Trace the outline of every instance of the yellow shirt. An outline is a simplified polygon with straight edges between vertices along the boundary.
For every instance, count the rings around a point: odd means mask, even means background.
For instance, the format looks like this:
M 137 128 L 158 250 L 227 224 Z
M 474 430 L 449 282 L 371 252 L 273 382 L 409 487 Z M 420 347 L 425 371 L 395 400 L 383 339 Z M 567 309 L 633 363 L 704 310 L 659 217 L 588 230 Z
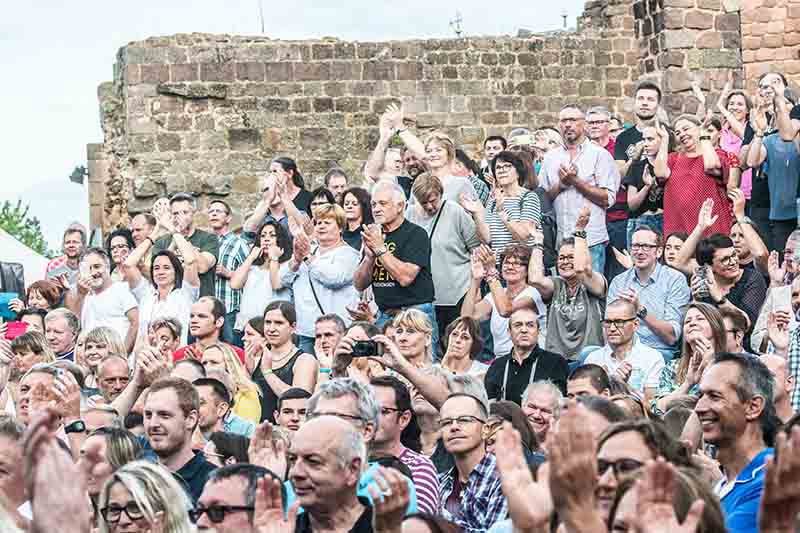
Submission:
M 258 394 L 255 390 L 241 390 L 236 393 L 234 401 L 233 413 L 240 417 L 259 425 L 261 418 L 261 405 Z

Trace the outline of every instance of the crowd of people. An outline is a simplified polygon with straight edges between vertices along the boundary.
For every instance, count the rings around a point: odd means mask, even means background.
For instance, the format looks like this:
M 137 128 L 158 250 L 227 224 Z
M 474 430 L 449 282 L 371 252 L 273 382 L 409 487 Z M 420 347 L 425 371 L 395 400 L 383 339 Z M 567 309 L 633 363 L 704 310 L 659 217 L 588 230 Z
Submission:
M 370 531 L 453 532 L 793 531 L 800 506 L 800 258 L 797 202 L 800 177 L 800 111 L 780 72 L 763 74 L 754 97 L 726 85 L 715 108 L 707 108 L 703 91 L 695 88 L 700 110 L 668 120 L 658 85 L 644 80 L 634 90 L 635 121 L 628 125 L 604 107 L 564 106 L 555 125 L 488 136 L 475 158 L 441 130 L 418 138 L 396 104 L 379 117 L 379 135 L 359 178 L 335 167 L 310 191 L 295 159 L 278 156 L 259 180 L 260 200 L 235 229 L 231 204 L 211 194 L 201 217 L 193 195 L 178 192 L 109 234 L 104 247 L 89 247 L 85 228 L 71 224 L 63 233 L 63 252 L 5 305 L 0 356 L 0 530 L 121 533 Z

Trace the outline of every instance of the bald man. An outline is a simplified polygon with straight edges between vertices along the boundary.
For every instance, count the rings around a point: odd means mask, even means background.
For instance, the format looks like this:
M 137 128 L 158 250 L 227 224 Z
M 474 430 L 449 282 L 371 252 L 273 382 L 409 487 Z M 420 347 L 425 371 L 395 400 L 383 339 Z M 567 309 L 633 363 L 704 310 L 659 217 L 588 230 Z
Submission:
M 327 530 L 354 531 L 372 531 L 372 509 L 368 501 L 357 496 L 357 490 L 362 470 L 366 466 L 367 455 L 366 446 L 362 433 L 350 423 L 337 416 L 323 415 L 308 421 L 295 433 L 288 455 L 291 465 L 288 476 L 298 500 L 304 511 L 296 520 L 296 533 Z
M 786 423 L 794 414 L 794 410 L 791 403 L 791 395 L 794 385 L 794 378 L 789 372 L 788 362 L 786 358 L 776 355 L 762 355 L 760 358 L 771 372 L 775 380 L 775 384 L 773 397 L 777 415 L 782 423 Z

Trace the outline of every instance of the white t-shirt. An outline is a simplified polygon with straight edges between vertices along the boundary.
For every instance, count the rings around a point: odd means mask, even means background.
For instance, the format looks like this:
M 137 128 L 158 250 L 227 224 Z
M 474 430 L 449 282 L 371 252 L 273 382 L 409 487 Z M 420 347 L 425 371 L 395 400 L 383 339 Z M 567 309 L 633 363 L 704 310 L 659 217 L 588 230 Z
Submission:
M 663 357 L 660 352 L 640 342 L 637 335 L 634 339 L 632 350 L 624 360 L 618 360 L 613 357 L 611 348 L 607 345 L 590 353 L 585 360 L 583 364 L 595 364 L 603 367 L 609 375 L 612 375 L 623 362 L 631 363 L 632 369 L 628 382 L 630 388 L 643 396 L 646 388 L 658 388 L 662 369 L 665 365 Z
M 495 356 L 499 357 L 507 355 L 511 352 L 513 346 L 508 326 L 508 319 L 501 316 L 497 309 L 494 301 L 491 292 L 484 297 L 484 301 L 488 302 L 492 307 L 490 319 L 490 327 L 493 339 L 493 349 Z M 540 294 L 537 289 L 528 286 L 514 298 L 514 302 L 526 297 L 533 299 L 539 314 L 539 330 L 541 335 L 545 328 L 545 316 L 547 311 Z
M 139 323 L 138 338 L 143 340 L 148 331 L 149 325 L 154 321 L 161 318 L 173 318 L 178 320 L 182 327 L 181 336 L 181 346 L 187 344 L 187 340 L 191 306 L 199 297 L 200 286 L 191 286 L 187 281 L 183 279 L 182 288 L 173 290 L 163 302 L 158 299 L 158 291 L 147 279 L 141 278 L 139 283 L 132 292 L 139 304 Z
M 86 296 L 83 303 L 81 314 L 81 326 L 85 332 L 97 327 L 106 326 L 117 332 L 124 342 L 130 326 L 130 321 L 125 313 L 137 307 L 137 302 L 126 283 L 112 283 L 109 288 L 98 294 L 91 293 Z
M 240 303 L 240 307 L 235 324 L 234 329 L 238 331 L 243 331 L 248 321 L 257 316 L 262 316 L 267 305 L 273 301 L 278 300 L 292 301 L 291 291 L 289 289 L 273 290 L 270 279 L 270 271 L 257 266 L 251 266 L 248 272 L 248 276 L 242 291 L 242 295 Z

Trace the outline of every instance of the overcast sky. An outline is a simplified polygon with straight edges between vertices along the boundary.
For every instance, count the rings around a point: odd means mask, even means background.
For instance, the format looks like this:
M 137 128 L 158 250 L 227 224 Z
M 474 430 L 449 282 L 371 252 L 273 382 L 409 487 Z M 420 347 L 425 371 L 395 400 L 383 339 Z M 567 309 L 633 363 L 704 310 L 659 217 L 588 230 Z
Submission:
M 66 2 L 47 0 L 36 2 L 17 2 L 0 17 L 0 100 L 3 104 L 0 150 L 3 169 L 1 199 L 23 198 L 46 227 L 46 235 L 53 245 L 69 220 L 89 220 L 84 191 L 66 179 L 75 165 L 85 164 L 86 143 L 102 141 L 96 94 L 97 84 L 111 79 L 116 51 L 126 43 L 158 35 L 191 32 L 256 34 L 260 32 L 259 0 L 139 0 L 128 2 L 89 0 Z M 465 35 L 515 35 L 519 27 L 541 32 L 562 28 L 562 13 L 568 13 L 568 26 L 573 27 L 585 1 L 565 0 L 558 2 L 535 0 L 503 6 L 494 14 L 488 10 L 501 5 L 484 0 L 371 0 L 292 0 L 281 2 L 262 0 L 266 35 L 274 38 L 297 39 L 331 36 L 349 40 L 381 40 L 453 36 L 449 23 L 460 12 Z

